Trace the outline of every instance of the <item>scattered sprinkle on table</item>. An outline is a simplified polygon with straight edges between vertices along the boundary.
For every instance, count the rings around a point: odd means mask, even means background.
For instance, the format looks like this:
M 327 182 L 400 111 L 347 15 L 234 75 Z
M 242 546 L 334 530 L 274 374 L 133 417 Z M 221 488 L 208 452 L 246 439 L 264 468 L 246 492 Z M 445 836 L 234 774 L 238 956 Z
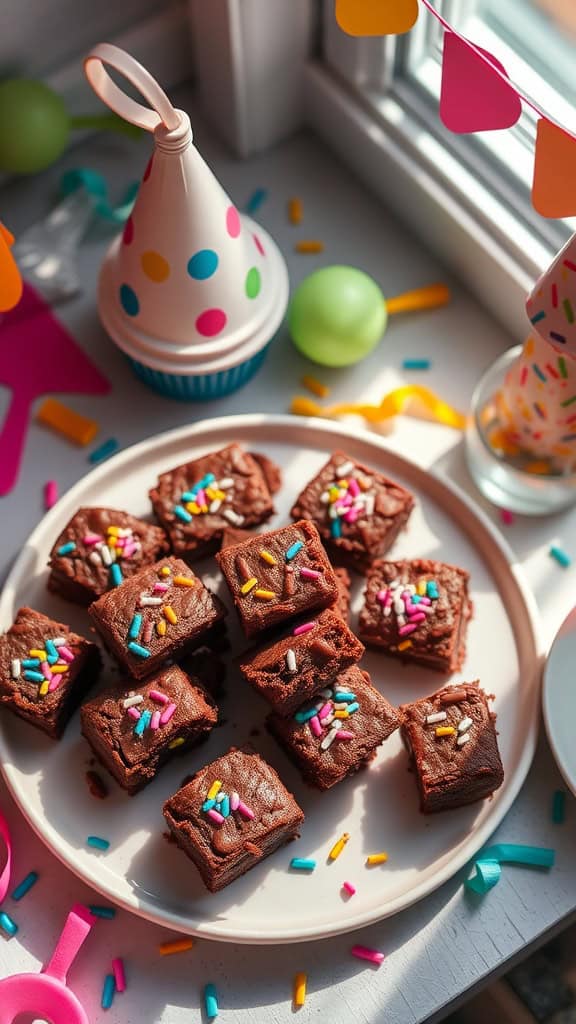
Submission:
M 303 204 L 301 199 L 297 197 L 291 197 L 288 202 L 288 217 L 291 224 L 296 225 L 301 224 L 303 217 Z
M 307 974 L 303 972 L 299 972 L 294 976 L 293 991 L 293 1002 L 295 1007 L 299 1007 L 304 1006 L 306 997 L 307 981 Z
M 219 1010 L 216 989 L 214 984 L 209 983 L 204 986 L 204 997 L 206 1016 L 210 1019 L 217 1017 Z
M 564 790 L 556 790 L 553 795 L 552 808 L 552 820 L 554 824 L 563 824 L 565 820 L 565 800 L 566 794 Z
M 22 899 L 38 881 L 38 873 L 32 870 L 15 889 L 12 893 L 12 899 L 18 901 Z
M 102 994 L 101 1003 L 102 1009 L 107 1010 L 111 1008 L 114 998 L 116 986 L 114 974 L 109 974 L 105 976 Z
M 257 211 L 268 196 L 268 190 L 265 188 L 257 188 L 252 194 L 246 204 L 245 211 L 246 213 L 251 214 Z
M 190 950 L 194 944 L 192 938 L 184 938 L 165 942 L 159 945 L 159 951 L 162 956 L 172 955 Z
M 500 513 L 501 520 L 504 525 L 513 525 L 515 521 L 514 515 L 509 509 L 501 508 Z
M 108 850 L 110 846 L 110 842 L 103 838 L 96 836 L 88 836 L 86 842 L 88 846 L 99 850 L 104 851 Z
M 99 429 L 99 424 L 95 421 L 81 415 L 55 399 L 48 398 L 42 403 L 35 418 L 41 423 L 51 428 L 77 444 L 84 447 L 93 441 Z
M 4 912 L 0 911 L 0 928 L 4 930 L 8 935 L 8 936 L 13 937 L 18 931 L 18 926 L 8 914 Z
M 112 907 L 97 905 L 89 905 L 89 909 L 93 916 L 103 919 L 114 919 L 116 915 L 116 909 Z
M 409 358 L 402 361 L 402 368 L 405 370 L 426 370 L 430 369 L 431 363 L 429 359 L 421 358 Z
M 559 565 L 564 568 L 568 568 L 571 564 L 571 557 L 561 548 L 555 545 L 552 545 L 549 550 L 549 555 L 556 560 Z
M 350 838 L 350 833 L 343 833 L 343 834 L 332 847 L 329 853 L 329 860 L 335 860 L 339 857 Z
M 58 499 L 58 487 L 55 480 L 48 480 L 44 485 L 44 506 L 45 510 L 51 509 L 56 503 Z
M 324 251 L 324 243 L 318 240 L 303 240 L 295 244 L 295 251 L 299 253 L 308 254 L 316 254 Z
M 380 965 L 383 961 L 385 957 L 383 953 L 377 950 L 361 945 L 356 945 L 352 947 L 351 952 L 354 957 L 368 961 L 376 965 Z
M 291 859 L 290 864 L 290 868 L 296 870 L 309 871 L 313 871 L 316 867 L 316 860 L 313 859 L 299 858 L 296 857 Z
M 89 463 L 96 464 L 106 459 L 119 450 L 119 442 L 114 438 L 110 438 L 101 445 L 90 453 L 88 457 Z
M 350 897 L 356 893 L 356 889 L 354 885 L 348 881 L 343 881 L 342 887 L 345 891 Z
M 309 375 L 305 375 L 301 379 L 302 386 L 308 389 L 312 393 L 321 398 L 325 398 L 329 396 L 330 392 L 330 388 L 314 377 Z
M 388 860 L 388 856 L 387 852 L 383 851 L 376 854 L 368 855 L 366 861 L 366 865 L 372 866 L 377 865 L 384 863 Z
M 124 992 L 126 989 L 126 981 L 124 964 L 122 958 L 114 958 L 112 961 L 112 968 L 114 975 L 116 991 L 120 993 Z

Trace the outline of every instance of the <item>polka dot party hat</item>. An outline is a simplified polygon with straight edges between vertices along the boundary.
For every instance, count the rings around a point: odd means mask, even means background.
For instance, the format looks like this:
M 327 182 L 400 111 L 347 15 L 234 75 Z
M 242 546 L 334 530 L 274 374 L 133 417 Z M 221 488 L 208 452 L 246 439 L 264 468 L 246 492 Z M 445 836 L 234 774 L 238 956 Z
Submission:
M 106 330 L 128 356 L 153 369 L 183 374 L 225 369 L 241 357 L 251 359 L 267 345 L 281 322 L 287 305 L 288 282 L 284 260 L 274 241 L 263 229 L 237 210 L 194 144 L 188 114 L 174 108 L 160 86 L 140 64 L 122 50 L 110 44 L 98 44 L 85 59 L 86 75 L 99 97 L 121 117 L 154 133 L 155 149 L 142 178 L 132 215 L 108 252 L 100 274 L 99 311 Z M 126 95 L 111 79 L 105 65 L 113 67 L 135 86 L 151 106 L 147 108 Z
M 526 309 L 534 332 L 565 356 L 576 357 L 576 235 L 574 233 L 546 271 L 541 275 L 527 299 Z

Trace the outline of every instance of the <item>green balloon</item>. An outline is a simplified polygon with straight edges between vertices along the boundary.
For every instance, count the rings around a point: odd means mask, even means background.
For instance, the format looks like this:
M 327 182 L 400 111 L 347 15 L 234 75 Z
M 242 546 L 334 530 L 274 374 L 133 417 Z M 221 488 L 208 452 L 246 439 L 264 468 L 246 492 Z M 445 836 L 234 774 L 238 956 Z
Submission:
M 289 329 L 296 348 L 315 363 L 329 367 L 341 367 L 351 365 L 365 358 L 380 341 L 387 325 L 387 312 L 384 297 L 378 284 L 367 274 L 353 267 L 333 266 L 314 271 L 298 286 L 291 301 L 288 317 Z
M 70 129 L 69 118 L 62 99 L 42 82 L 24 79 L 11 79 L 0 83 L 0 170 L 11 173 L 30 174 L 43 170 L 60 157 L 68 142 Z

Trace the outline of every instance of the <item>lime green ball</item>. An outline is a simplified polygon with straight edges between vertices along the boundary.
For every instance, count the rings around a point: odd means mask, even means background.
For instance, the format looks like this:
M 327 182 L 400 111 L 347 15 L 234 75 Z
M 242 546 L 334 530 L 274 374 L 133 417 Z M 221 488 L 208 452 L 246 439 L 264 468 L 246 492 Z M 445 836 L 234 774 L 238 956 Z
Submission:
M 0 170 L 11 173 L 30 174 L 45 169 L 57 160 L 67 145 L 70 130 L 68 114 L 61 98 L 42 82 L 24 79 L 11 79 L 0 83 Z
M 332 266 L 315 271 L 300 284 L 292 297 L 288 317 L 289 329 L 296 348 L 315 363 L 329 367 L 341 367 L 351 365 L 365 358 L 380 341 L 387 325 L 387 312 L 384 297 L 379 286 L 369 275 L 355 268 L 346 266 Z

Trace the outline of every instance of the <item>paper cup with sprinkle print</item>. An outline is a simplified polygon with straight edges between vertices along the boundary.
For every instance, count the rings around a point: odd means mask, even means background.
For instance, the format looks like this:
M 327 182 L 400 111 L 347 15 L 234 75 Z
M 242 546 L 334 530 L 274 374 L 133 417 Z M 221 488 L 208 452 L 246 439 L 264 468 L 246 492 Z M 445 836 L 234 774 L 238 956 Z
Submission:
M 171 397 L 188 400 L 220 398 L 246 383 L 259 368 L 284 316 L 288 299 L 288 277 L 285 262 L 273 239 L 251 219 L 239 213 L 193 144 L 190 122 L 186 113 L 174 109 L 161 88 L 132 57 L 110 44 L 99 44 L 85 60 L 86 75 L 97 93 L 119 116 L 154 133 L 155 148 L 144 174 L 132 214 L 121 236 L 112 243 L 101 268 L 98 299 L 99 315 L 108 334 L 127 356 L 136 374 L 154 389 Z M 127 96 L 111 80 L 104 66 L 109 65 L 134 83 L 153 109 L 142 106 Z

